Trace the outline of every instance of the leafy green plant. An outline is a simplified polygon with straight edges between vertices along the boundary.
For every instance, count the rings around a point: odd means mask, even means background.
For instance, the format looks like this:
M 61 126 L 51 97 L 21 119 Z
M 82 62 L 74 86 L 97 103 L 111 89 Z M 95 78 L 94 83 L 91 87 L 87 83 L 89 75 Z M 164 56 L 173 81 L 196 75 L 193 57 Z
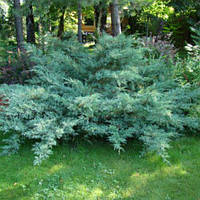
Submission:
M 45 45 L 42 50 L 38 49 L 33 46 L 28 50 L 32 55 L 33 62 L 38 64 L 33 69 L 35 76 L 30 80 L 28 85 L 15 85 L 11 86 L 5 85 L 1 88 L 1 93 L 5 94 L 9 101 L 9 106 L 4 109 L 0 114 L 0 128 L 5 134 L 12 132 L 12 137 L 17 136 L 20 145 L 20 138 L 27 138 L 35 141 L 33 147 L 35 158 L 34 164 L 39 164 L 52 153 L 52 148 L 56 145 L 59 140 L 64 140 L 71 141 L 77 138 L 89 140 L 95 137 L 101 137 L 109 141 L 117 151 L 121 151 L 126 143 L 128 138 L 137 139 L 143 142 L 145 146 L 144 150 L 156 152 L 165 159 L 167 158 L 166 150 L 169 146 L 169 141 L 184 131 L 186 127 L 191 130 L 199 130 L 199 118 L 188 116 L 187 114 L 194 103 L 199 100 L 200 90 L 185 86 L 180 85 L 173 77 L 173 68 L 166 63 L 162 58 L 156 59 L 146 58 L 142 47 L 134 48 L 132 39 L 121 35 L 115 38 L 106 35 L 99 40 L 95 48 L 92 52 L 81 46 L 78 42 L 73 40 L 61 41 L 54 38 L 47 38 Z M 13 148 L 9 142 L 9 146 L 13 152 Z
M 16 59 L 12 62 L 7 63 L 3 64 L 0 68 L 0 84 L 14 84 L 18 83 L 20 84 L 24 84 L 26 80 L 30 79 L 32 76 L 32 72 L 31 74 L 30 70 L 34 64 L 30 62 L 28 57 L 25 55 L 21 55 L 23 56 L 16 56 Z M 14 52 L 13 54 L 15 54 Z
M 176 73 L 178 77 L 182 80 L 183 84 L 188 83 L 197 84 L 195 85 L 200 85 L 200 38 L 200 30 L 192 28 L 193 33 L 194 45 L 190 44 L 186 44 L 188 45 L 185 47 L 188 52 L 188 54 L 186 58 L 177 62 L 177 66 L 176 67 L 177 71 Z
M 200 59 L 200 29 L 191 28 L 191 30 L 193 33 L 192 37 L 194 41 L 194 45 L 188 44 L 187 43 L 186 49 L 189 53 L 189 54 L 197 59 L 198 62 Z
M 200 30 L 192 28 L 193 33 L 194 45 L 188 44 L 186 47 L 187 52 L 188 50 L 188 54 L 186 58 L 177 62 L 176 69 L 176 74 L 177 78 L 181 81 L 181 83 L 185 85 L 187 84 L 191 84 L 193 86 L 191 87 L 198 88 L 200 85 L 200 37 Z M 190 111 L 191 116 L 200 117 L 200 101 L 195 102 L 197 103 L 193 103 L 192 109 Z
M 56 199 L 66 199 L 65 197 L 65 193 L 62 189 L 62 179 L 61 177 L 57 175 L 52 175 L 54 176 L 48 176 L 45 180 L 41 179 L 38 184 L 41 186 L 41 189 L 35 194 L 33 198 L 34 200 L 38 200 L 43 199 L 41 200 Z
M 173 44 L 170 40 L 169 36 L 162 37 L 164 36 L 161 35 L 156 35 L 158 36 L 142 37 L 138 38 L 138 44 L 136 45 L 143 46 L 145 49 L 146 47 L 146 55 L 149 57 L 157 58 L 161 57 L 165 59 L 167 61 L 175 61 L 175 57 L 176 57 L 177 50 Z
M 10 41 L 0 39 L 0 84 L 5 84 L 3 83 L 10 84 L 14 84 L 18 83 L 23 84 L 26 80 L 31 78 L 32 74 L 30 73 L 29 69 L 31 69 L 33 65 L 34 64 L 30 62 L 29 57 L 25 54 L 20 53 L 18 52 L 14 43 Z
M 198 85 L 196 86 L 200 85 L 200 63 L 198 57 L 190 57 L 190 56 L 183 60 L 179 60 L 176 65 L 176 75 L 183 84 L 187 84 L 188 83 Z

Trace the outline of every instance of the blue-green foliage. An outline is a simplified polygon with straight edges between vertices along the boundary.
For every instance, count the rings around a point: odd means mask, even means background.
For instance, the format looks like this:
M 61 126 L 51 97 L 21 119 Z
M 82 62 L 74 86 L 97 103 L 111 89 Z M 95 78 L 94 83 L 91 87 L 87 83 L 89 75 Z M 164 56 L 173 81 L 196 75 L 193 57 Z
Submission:
M 56 145 L 58 140 L 71 140 L 76 138 L 89 140 L 95 137 L 101 137 L 106 139 L 113 145 L 116 150 L 121 151 L 126 143 L 128 138 L 134 138 L 143 142 L 145 146 L 144 150 L 155 151 L 165 159 L 167 155 L 166 150 L 169 146 L 170 139 L 177 136 L 187 128 L 191 130 L 199 130 L 199 119 L 194 117 L 187 115 L 194 102 L 198 100 L 200 96 L 200 89 L 193 89 L 189 86 L 182 86 L 173 78 L 173 68 L 167 64 L 161 59 L 154 60 L 145 58 L 143 48 L 132 48 L 133 40 L 122 35 L 115 38 L 105 35 L 99 42 L 93 51 L 89 51 L 73 40 L 65 41 L 60 41 L 56 39 L 49 39 L 43 51 L 34 47 L 29 49 L 34 62 L 38 64 L 34 67 L 34 78 L 25 86 L 18 85 L 10 86 L 5 85 L 1 87 L 1 91 L 9 100 L 9 106 L 4 108 L 4 112 L 0 112 L 0 128 L 5 133 L 13 133 L 12 137 L 18 137 L 17 141 L 20 143 L 20 139 L 27 138 L 34 141 L 33 149 L 36 156 L 35 164 L 38 164 L 52 153 L 52 147 Z M 13 152 L 13 147 L 9 141 L 9 147 Z M 15 143 L 16 150 L 20 147 Z M 6 149 L 9 153 L 9 148 Z

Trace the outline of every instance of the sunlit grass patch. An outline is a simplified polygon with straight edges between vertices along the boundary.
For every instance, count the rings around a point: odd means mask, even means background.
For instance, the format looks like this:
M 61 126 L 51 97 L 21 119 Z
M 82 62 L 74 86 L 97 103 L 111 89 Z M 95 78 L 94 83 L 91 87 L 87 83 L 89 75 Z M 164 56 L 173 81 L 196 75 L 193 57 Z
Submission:
M 83 143 L 79 145 L 75 149 L 64 145 L 56 148 L 53 155 L 39 166 L 33 166 L 33 160 L 34 158 L 29 146 L 24 146 L 19 153 L 11 156 L 6 156 L 0 157 L 0 200 L 13 200 L 18 199 L 23 200 L 52 199 L 59 200 L 63 199 L 70 200 L 93 200 L 97 199 L 102 200 L 162 200 L 195 200 L 200 198 L 200 157 L 200 138 L 183 138 L 172 143 L 172 147 L 169 152 L 170 158 L 170 164 L 163 163 L 157 155 L 148 155 L 142 158 L 137 147 L 130 144 L 126 149 L 126 151 L 119 154 L 108 145 L 102 142 L 91 145 Z

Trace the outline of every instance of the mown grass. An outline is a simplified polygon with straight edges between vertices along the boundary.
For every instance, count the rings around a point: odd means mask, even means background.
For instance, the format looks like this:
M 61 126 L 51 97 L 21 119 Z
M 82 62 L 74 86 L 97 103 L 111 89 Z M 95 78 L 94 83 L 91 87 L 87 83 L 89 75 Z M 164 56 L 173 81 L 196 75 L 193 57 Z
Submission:
M 92 145 L 85 144 L 81 144 L 76 148 L 63 145 L 56 148 L 53 155 L 47 160 L 43 162 L 41 166 L 33 166 L 33 155 L 29 146 L 24 146 L 20 152 L 16 155 L 0 157 L 0 200 L 26 200 L 37 199 L 60 200 L 64 199 L 75 200 L 108 200 L 106 199 L 125 200 L 200 200 L 200 138 L 183 138 L 173 143 L 169 152 L 171 165 L 163 163 L 159 157 L 155 155 L 151 155 L 141 158 L 139 153 L 140 145 L 136 143 L 127 147 L 125 152 L 119 154 L 108 145 L 102 142 L 99 142 Z

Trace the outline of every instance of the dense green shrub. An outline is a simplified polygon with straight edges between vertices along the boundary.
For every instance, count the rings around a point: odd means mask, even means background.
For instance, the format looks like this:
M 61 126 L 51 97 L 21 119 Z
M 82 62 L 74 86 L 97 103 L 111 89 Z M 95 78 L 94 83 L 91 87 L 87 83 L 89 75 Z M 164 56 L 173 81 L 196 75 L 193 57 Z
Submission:
M 194 45 L 188 44 L 186 47 L 186 48 L 191 56 L 196 57 L 199 61 L 200 59 L 200 28 L 191 28 L 191 30 L 193 33 L 192 37 L 194 42 Z
M 139 45 L 140 47 L 144 46 L 142 47 L 146 48 L 146 56 L 156 58 L 162 57 L 165 58 L 166 61 L 173 61 L 174 63 L 176 56 L 177 50 L 174 45 L 170 42 L 170 40 L 169 36 L 166 36 L 165 38 L 160 35 L 156 35 L 158 36 L 143 37 L 139 37 L 137 40 L 137 44 L 134 45 Z
M 179 60 L 176 65 L 176 77 L 180 80 L 183 85 L 190 84 L 191 84 L 193 88 L 198 88 L 200 85 L 200 29 L 196 29 L 192 28 L 193 33 L 194 45 L 189 44 L 186 46 L 187 52 L 188 50 L 188 55 L 186 58 L 182 59 Z M 195 102 L 197 103 L 193 103 L 192 109 L 190 111 L 191 116 L 200 117 L 200 101 Z
M 182 84 L 186 84 L 188 83 L 198 86 L 200 85 L 200 59 L 198 57 L 188 56 L 188 57 L 184 59 L 180 59 L 176 64 L 176 75 L 182 83 Z M 199 55 L 200 57 L 200 54 Z
M 17 84 L 15 83 L 23 84 L 29 79 L 32 77 L 32 73 L 28 70 L 31 68 L 32 64 L 32 63 L 27 60 L 19 58 L 16 62 L 10 64 L 4 65 L 0 67 L 0 84 Z
M 11 86 L 5 85 L 1 87 L 1 93 L 5 95 L 9 100 L 9 106 L 4 108 L 4 112 L 0 112 L 0 128 L 5 133 L 10 133 L 12 137 L 4 141 L 8 144 L 4 147 L 4 153 L 15 152 L 25 137 L 34 141 L 33 149 L 36 156 L 35 164 L 38 164 L 52 153 L 52 147 L 56 145 L 58 140 L 73 140 L 77 138 L 90 140 L 95 137 L 102 137 L 106 139 L 113 145 L 116 150 L 121 151 L 126 143 L 128 138 L 134 138 L 142 141 L 145 145 L 145 150 L 151 151 L 155 151 L 165 159 L 167 155 L 166 150 L 169 146 L 169 142 L 171 138 L 176 137 L 187 128 L 191 131 L 199 129 L 199 119 L 187 115 L 194 102 L 198 100 L 200 96 L 199 89 L 191 89 L 190 85 L 182 86 L 173 78 L 174 69 L 161 59 L 150 59 L 145 58 L 143 48 L 133 48 L 131 44 L 135 43 L 131 39 L 121 35 L 115 38 L 106 35 L 101 38 L 93 51 L 89 51 L 73 40 L 64 41 L 60 41 L 56 39 L 47 39 L 45 48 L 42 50 L 33 47 L 28 50 L 32 53 L 33 62 L 38 64 L 34 67 L 34 77 L 26 86 L 16 85 Z
M 18 83 L 23 84 L 26 80 L 31 78 L 31 74 L 29 71 L 33 65 L 30 61 L 28 56 L 25 54 L 24 54 L 17 52 L 16 45 L 6 40 L 1 40 L 0 38 L 0 84 L 6 83 L 7 84 L 14 84 Z

